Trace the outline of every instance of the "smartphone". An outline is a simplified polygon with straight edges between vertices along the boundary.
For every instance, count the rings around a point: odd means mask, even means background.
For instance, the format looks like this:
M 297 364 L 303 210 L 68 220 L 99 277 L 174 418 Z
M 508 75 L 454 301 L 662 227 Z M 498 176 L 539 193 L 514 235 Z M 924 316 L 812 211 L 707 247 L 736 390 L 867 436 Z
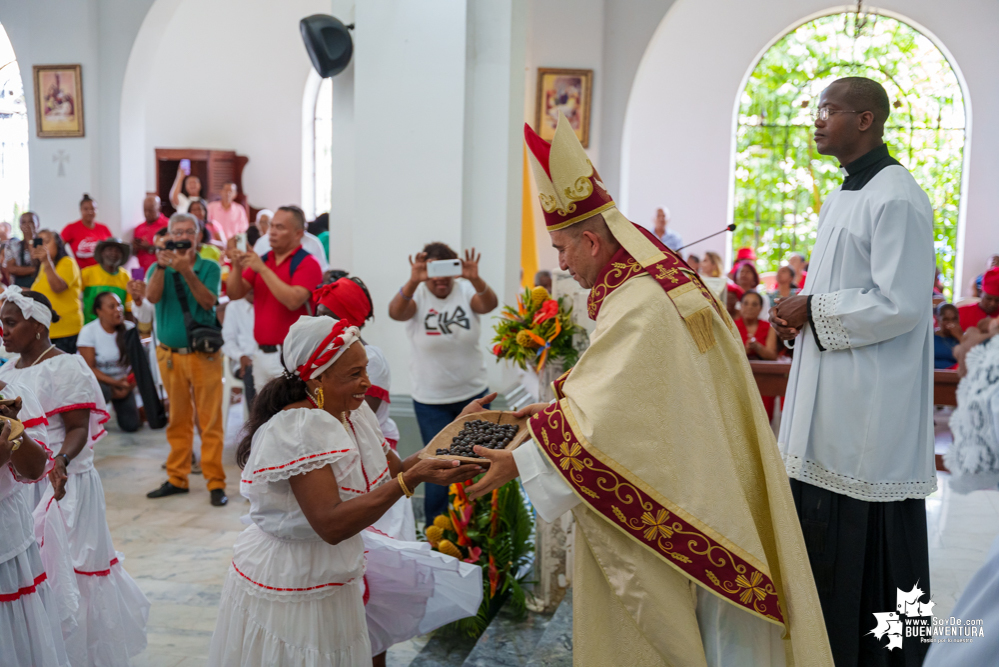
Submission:
M 237 249 L 241 252 L 247 252 L 247 237 L 246 233 L 240 233 L 236 235 L 236 243 Z
M 429 278 L 444 277 L 456 277 L 462 275 L 462 267 L 461 260 L 457 259 L 450 259 L 446 260 L 438 260 L 429 262 L 427 266 L 427 274 Z
M 131 268 L 131 276 L 133 280 L 143 281 L 145 277 L 145 271 L 141 268 Z
M 190 175 L 191 171 L 191 163 L 190 159 L 181 159 L 179 162 L 179 169 L 186 175 Z
M 32 243 L 34 248 L 35 247 L 41 247 L 43 244 L 43 239 L 39 237 L 35 237 Z

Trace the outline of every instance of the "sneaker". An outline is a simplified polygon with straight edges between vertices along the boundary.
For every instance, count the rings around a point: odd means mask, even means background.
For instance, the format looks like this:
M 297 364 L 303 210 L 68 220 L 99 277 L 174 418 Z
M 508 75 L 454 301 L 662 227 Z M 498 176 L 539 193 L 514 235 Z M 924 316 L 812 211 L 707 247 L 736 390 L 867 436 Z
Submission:
M 191 474 L 200 475 L 202 474 L 202 469 L 200 464 L 195 459 L 193 462 L 192 460 Z
M 178 487 L 167 481 L 160 487 L 148 493 L 146 497 L 152 499 L 164 497 L 177 494 L 184 494 L 189 493 L 189 489 Z
M 226 506 L 228 499 L 225 493 L 224 489 L 214 489 L 210 491 L 211 499 L 211 505 L 218 507 Z

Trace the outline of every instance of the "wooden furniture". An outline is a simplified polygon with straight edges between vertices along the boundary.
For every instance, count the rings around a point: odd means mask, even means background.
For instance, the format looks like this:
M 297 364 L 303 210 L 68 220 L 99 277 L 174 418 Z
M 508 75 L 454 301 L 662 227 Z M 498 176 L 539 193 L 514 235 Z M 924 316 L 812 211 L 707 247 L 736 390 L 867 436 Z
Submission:
M 750 365 L 762 396 L 784 396 L 786 390 L 791 363 L 777 361 L 750 360 Z M 959 381 L 956 370 L 934 370 L 934 405 L 957 406 L 956 393 L 957 385 Z
M 155 152 L 156 160 L 156 193 L 160 196 L 164 213 L 169 216 L 176 211 L 169 200 L 169 194 L 175 180 L 181 159 L 188 159 L 191 163 L 191 174 L 198 177 L 202 184 L 202 197 L 207 201 L 219 200 L 223 183 L 234 182 L 238 189 L 236 201 L 245 206 L 252 222 L 256 210 L 249 206 L 242 184 L 242 172 L 248 162 L 248 157 L 238 155 L 233 151 L 202 149 L 170 149 L 156 148 Z

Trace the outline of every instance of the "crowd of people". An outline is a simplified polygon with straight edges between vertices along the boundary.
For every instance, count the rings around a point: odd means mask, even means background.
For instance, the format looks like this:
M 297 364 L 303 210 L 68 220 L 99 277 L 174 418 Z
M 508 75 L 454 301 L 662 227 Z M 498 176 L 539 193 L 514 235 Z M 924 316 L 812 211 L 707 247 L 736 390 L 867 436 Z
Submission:
M 152 500 L 190 492 L 190 475 L 203 475 L 212 507 L 228 504 L 223 456 L 225 375 L 242 379 L 246 411 L 237 454 L 240 493 L 250 502 L 250 524 L 235 543 L 208 659 L 214 665 L 310 664 L 318 655 L 331 664 L 384 664 L 387 647 L 477 612 L 483 595 L 481 567 L 438 552 L 417 540 L 412 491 L 425 483 L 424 517 L 448 516 L 448 487 L 486 473 L 467 493 L 473 500 L 519 475 L 540 514 L 550 520 L 598 495 L 582 475 L 560 476 L 539 446 L 486 453 L 491 467 L 398 455 L 399 429 L 390 417 L 391 375 L 384 353 L 361 336 L 376 307 L 362 278 L 328 267 L 328 217 L 310 222 L 294 204 L 260 211 L 252 225 L 232 183 L 222 186 L 220 199 L 206 204 L 197 177 L 180 173 L 169 195 L 175 214 L 165 217 L 158 196 L 147 196 L 130 244 L 96 221 L 97 203 L 84 194 L 79 219 L 56 233 L 29 211 L 20 217 L 21 238 L 4 238 L 0 391 L 0 584 L 17 592 L 0 597 L 20 664 L 67 664 L 67 656 L 86 656 L 88 664 L 123 664 L 145 648 L 149 602 L 123 568 L 108 529 L 102 482 L 94 467 L 94 448 L 113 412 L 122 431 L 166 425 L 166 481 L 146 495 Z M 727 512 L 719 503 L 698 508 L 741 539 L 726 517 L 754 514 L 774 540 L 762 546 L 788 601 L 773 610 L 813 630 L 822 626 L 821 607 L 836 660 L 850 665 L 862 649 L 852 630 L 827 625 L 830 618 L 853 617 L 884 602 L 854 595 L 863 584 L 890 591 L 889 575 L 928 579 L 924 497 L 936 487 L 922 405 L 911 393 L 926 390 L 930 320 L 934 323 L 932 367 L 964 369 L 969 350 L 999 333 L 999 256 L 973 282 L 977 297 L 961 304 L 944 303 L 939 286 L 921 296 L 928 266 L 880 267 L 851 249 L 817 245 L 821 265 L 839 268 L 809 275 L 808 258 L 795 252 L 764 283 L 752 248 L 739 249 L 728 272 L 714 251 L 680 260 L 683 241 L 669 226 L 669 210 L 658 208 L 651 232 L 636 233 L 606 193 L 591 188 L 579 208 L 599 211 L 582 222 L 561 220 L 568 206 L 545 212 L 560 262 L 583 287 L 593 287 L 611 264 L 640 256 L 675 262 L 694 299 L 682 300 L 665 280 L 631 283 L 632 305 L 605 308 L 594 339 L 636 342 L 632 347 L 595 343 L 591 355 L 557 386 L 561 401 L 528 406 L 518 416 L 543 414 L 566 427 L 557 437 L 577 439 L 573 410 L 585 412 L 594 438 L 643 489 L 670 486 L 662 470 L 625 457 L 666 419 L 661 402 L 622 418 L 636 401 L 662 398 L 656 391 L 637 396 L 614 369 L 629 364 L 641 376 L 652 358 L 703 376 L 693 389 L 671 385 L 656 375 L 674 429 L 708 428 L 696 412 L 724 393 L 704 447 L 720 445 L 713 475 L 730 475 L 728 486 L 749 485 Z M 479 273 L 480 254 L 431 241 L 409 258 L 409 276 L 386 306 L 390 319 L 404 324 L 409 339 L 414 409 L 424 445 L 458 417 L 488 408 L 492 400 L 480 337 L 483 317 L 496 309 L 500 299 Z M 580 509 L 579 529 L 589 535 L 580 556 L 591 600 L 606 598 L 595 555 L 606 549 L 622 562 L 636 561 L 661 584 L 650 614 L 666 625 L 675 618 L 668 591 L 719 638 L 748 620 L 725 603 L 700 592 L 694 605 L 686 580 Z M 924 194 L 889 155 L 880 137 L 842 130 L 845 144 L 823 148 L 847 165 L 843 189 L 910 199 L 911 210 L 888 226 L 900 238 L 932 222 Z M 742 354 L 752 360 L 793 361 L 779 457 L 766 422 L 777 410 L 773 396 L 754 404 Z M 848 82 L 822 93 L 825 105 L 868 104 L 866 128 L 881 129 L 888 114 L 883 90 Z M 825 403 L 810 399 L 862 371 L 875 378 L 904 378 L 904 391 Z M 586 605 L 578 623 L 633 632 L 623 608 Z M 555 454 L 563 471 L 583 471 L 579 450 L 593 444 L 572 439 Z M 799 633 L 795 652 L 830 651 L 820 632 Z M 753 480 L 725 467 L 739 446 L 753 462 Z M 664 510 L 642 517 L 645 538 L 666 530 Z M 773 498 L 765 508 L 744 500 L 763 484 Z M 847 585 L 817 564 L 822 557 L 841 564 Z M 672 641 L 702 648 L 700 636 L 670 633 Z M 675 410 L 693 391 L 705 392 L 693 410 Z M 853 414 L 903 415 L 912 419 L 850 419 Z M 912 461 L 901 473 L 893 454 L 904 451 Z M 534 281 L 551 289 L 552 274 L 541 270 Z M 847 474 L 846 459 L 862 461 L 854 478 Z M 528 136 L 530 150 L 547 155 L 545 145 Z M 719 657 L 739 644 L 719 640 Z M 843 275 L 868 286 L 840 285 Z M 769 656 L 773 641 L 752 649 Z M 890 299 L 879 294 L 897 280 Z M 837 425 L 817 433 L 814 423 Z

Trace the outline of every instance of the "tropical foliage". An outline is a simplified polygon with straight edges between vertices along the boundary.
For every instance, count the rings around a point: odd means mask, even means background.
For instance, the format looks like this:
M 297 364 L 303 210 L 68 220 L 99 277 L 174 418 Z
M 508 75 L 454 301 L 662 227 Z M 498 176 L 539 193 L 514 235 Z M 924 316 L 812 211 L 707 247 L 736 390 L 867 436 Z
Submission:
M 444 631 L 476 637 L 482 633 L 508 596 L 508 608 L 516 615 L 526 615 L 525 571 L 533 553 L 532 531 L 534 523 L 520 490 L 519 483 L 515 480 L 476 501 L 470 500 L 465 493 L 465 484 L 452 484 L 449 490 L 449 506 L 447 515 L 438 515 L 425 531 L 426 537 L 435 550 L 483 567 L 483 601 L 477 614 L 445 626 Z
M 547 361 L 555 359 L 563 360 L 565 369 L 571 368 L 576 362 L 579 352 L 573 345 L 573 335 L 581 329 L 572 322 L 572 309 L 553 299 L 544 287 L 535 287 L 526 291 L 517 299 L 517 307 L 505 306 L 496 325 L 493 352 L 498 358 L 511 360 L 524 370 L 529 366 L 538 371 L 542 370 Z
M 740 102 L 735 177 L 734 248 L 754 247 L 762 270 L 775 270 L 791 251 L 809 255 L 813 244 L 822 200 L 843 181 L 835 159 L 817 155 L 812 138 L 813 126 L 811 114 L 823 89 L 836 78 L 861 75 L 881 82 L 894 105 L 885 136 L 893 155 L 909 169 L 930 198 L 935 214 L 934 228 L 936 254 L 945 287 L 952 295 L 965 135 L 964 99 L 955 72 L 937 47 L 913 27 L 892 18 L 870 15 L 865 22 L 853 12 L 828 16 L 806 23 L 782 38 L 768 50 L 750 76 Z

